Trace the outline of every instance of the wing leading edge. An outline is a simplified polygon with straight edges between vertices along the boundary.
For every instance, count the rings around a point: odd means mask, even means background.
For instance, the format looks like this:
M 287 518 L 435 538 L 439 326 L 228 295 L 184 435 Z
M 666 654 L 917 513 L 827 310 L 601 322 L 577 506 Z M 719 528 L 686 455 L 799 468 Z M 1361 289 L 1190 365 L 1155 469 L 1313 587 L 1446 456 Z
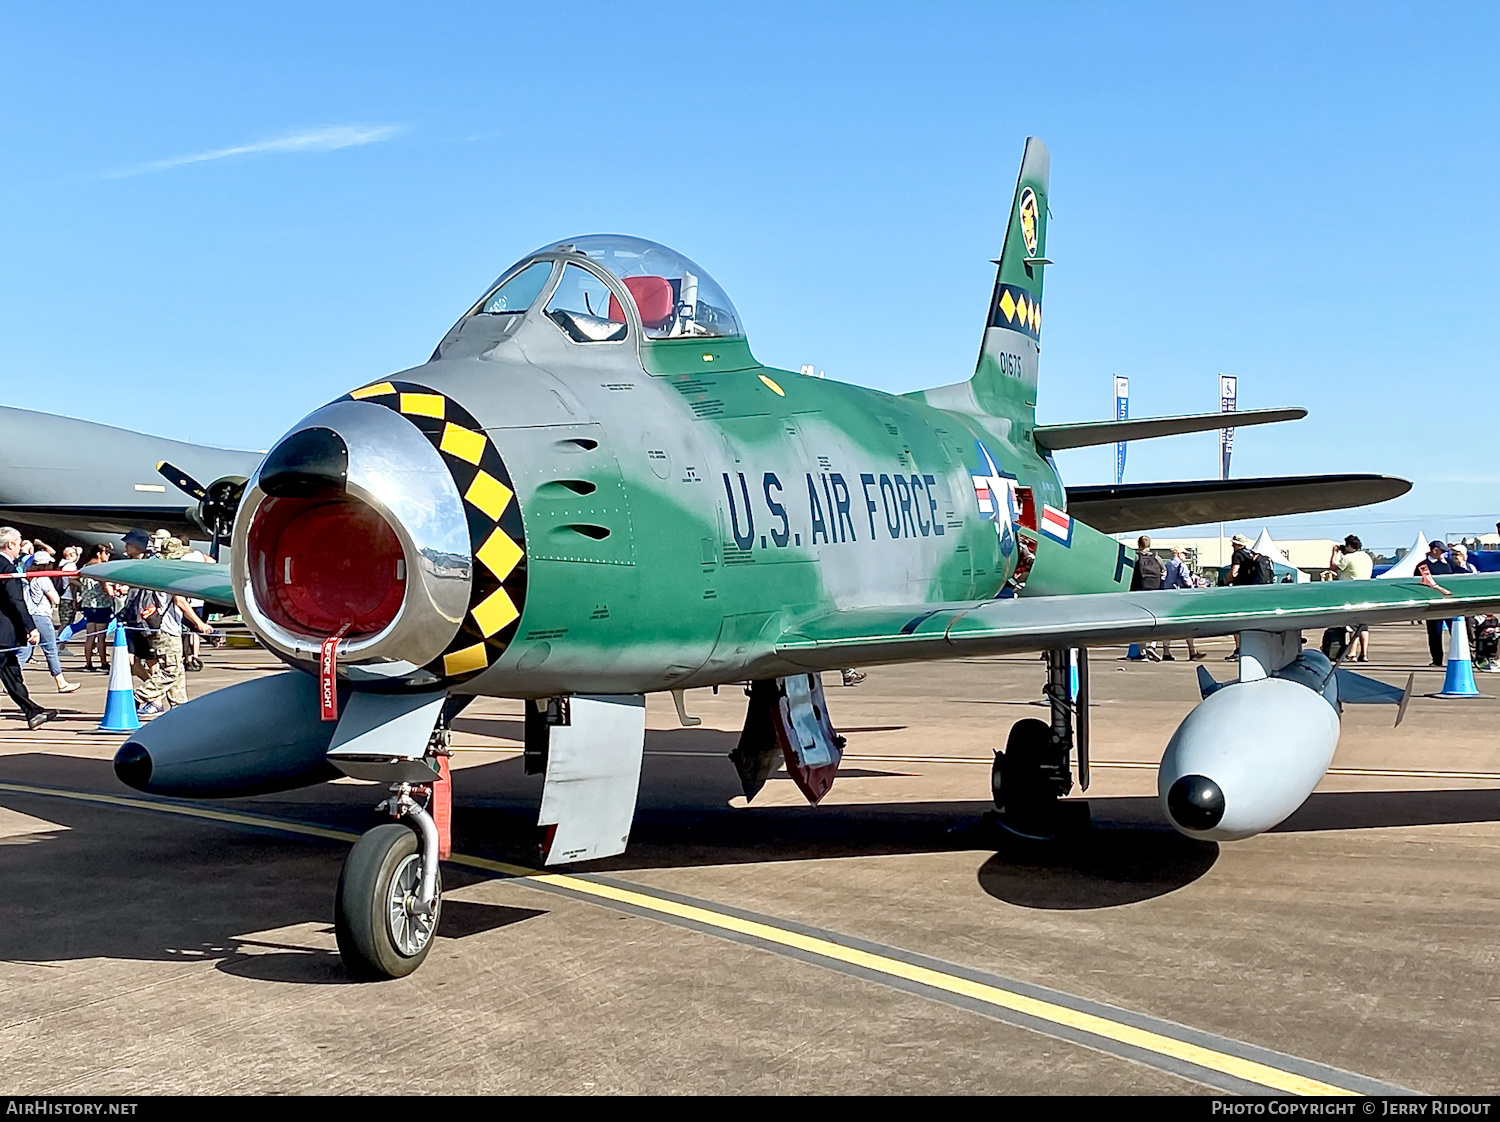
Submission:
M 834 612 L 810 619 L 781 636 L 776 653 L 792 664 L 812 669 L 973 656 L 1033 652 L 1048 648 L 1107 645 L 1189 637 L 1200 638 L 1248 630 L 1287 631 L 1500 611 L 1500 573 L 1444 578 L 1450 596 L 1415 579 L 1164 591 L 1105 593 L 859 609 Z
M 133 560 L 116 561 L 87 566 L 82 571 L 82 575 L 121 584 L 200 599 L 220 605 L 235 606 L 228 565 L 188 561 L 175 561 L 162 558 L 142 558 Z
M 1222 429 L 1226 426 L 1226 413 L 1212 413 L 1051 425 L 1037 425 L 1033 434 L 1036 444 L 1051 452 L 1063 450 Z M 1303 419 L 1308 411 L 1300 408 L 1284 408 L 1241 411 L 1229 414 L 1233 428 Z

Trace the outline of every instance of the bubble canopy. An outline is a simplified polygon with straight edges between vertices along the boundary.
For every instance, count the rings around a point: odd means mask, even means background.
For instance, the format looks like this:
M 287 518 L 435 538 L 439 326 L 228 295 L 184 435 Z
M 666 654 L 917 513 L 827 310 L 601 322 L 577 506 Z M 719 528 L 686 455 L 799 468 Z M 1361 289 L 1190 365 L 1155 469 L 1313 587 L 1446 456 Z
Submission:
M 742 336 L 737 312 L 720 286 L 694 261 L 659 243 L 624 235 L 596 234 L 564 240 L 538 249 L 509 269 L 475 310 L 486 315 L 526 311 L 541 294 L 551 276 L 553 255 L 578 254 L 613 275 L 634 303 L 647 339 Z M 608 295 L 608 307 L 588 308 L 595 320 L 624 323 L 626 317 L 614 294 Z M 558 285 L 548 306 L 557 301 L 566 281 Z

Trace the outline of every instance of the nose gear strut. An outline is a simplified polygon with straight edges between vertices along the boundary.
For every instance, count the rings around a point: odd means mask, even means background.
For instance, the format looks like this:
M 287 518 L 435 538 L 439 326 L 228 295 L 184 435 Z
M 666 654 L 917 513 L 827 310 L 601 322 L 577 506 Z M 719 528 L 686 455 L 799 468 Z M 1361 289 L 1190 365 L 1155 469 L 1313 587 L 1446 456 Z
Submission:
M 392 979 L 412 973 L 426 957 L 440 921 L 442 903 L 440 862 L 450 851 L 451 785 L 448 766 L 450 735 L 446 720 L 440 720 L 431 736 L 423 761 L 433 769 L 432 783 L 395 782 L 375 810 L 389 814 L 392 820 L 363 834 L 350 851 L 341 873 L 335 900 L 335 932 L 342 959 L 351 976 L 359 980 Z

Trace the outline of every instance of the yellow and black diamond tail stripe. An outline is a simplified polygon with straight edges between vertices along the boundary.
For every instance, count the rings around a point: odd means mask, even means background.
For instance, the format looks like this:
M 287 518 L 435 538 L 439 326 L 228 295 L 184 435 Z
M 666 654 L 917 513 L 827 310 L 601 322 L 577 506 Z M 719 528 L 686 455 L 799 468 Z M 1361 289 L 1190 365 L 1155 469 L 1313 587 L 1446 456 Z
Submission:
M 1034 339 L 1039 338 L 1041 320 L 1040 299 L 1024 289 L 1002 283 L 996 286 L 989 322 L 990 327 L 1004 327 L 1023 332 Z
M 523 526 L 509 474 L 499 454 L 476 419 L 451 398 L 418 384 L 387 380 L 352 392 L 347 398 L 383 405 L 402 414 L 426 435 L 442 457 L 463 499 L 474 560 L 470 605 L 465 620 L 446 650 L 426 668 L 446 679 L 470 677 L 492 665 L 514 637 L 524 606 L 527 572 Z

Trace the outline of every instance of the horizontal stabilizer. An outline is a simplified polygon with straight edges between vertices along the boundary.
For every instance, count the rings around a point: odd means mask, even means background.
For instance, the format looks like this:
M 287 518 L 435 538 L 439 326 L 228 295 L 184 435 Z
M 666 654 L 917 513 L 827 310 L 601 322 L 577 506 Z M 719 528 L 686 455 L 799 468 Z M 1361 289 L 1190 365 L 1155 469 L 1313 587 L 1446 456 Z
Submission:
M 1047 451 L 1054 451 L 1111 444 L 1119 442 L 1217 430 L 1227 427 L 1242 427 L 1303 419 L 1308 411 L 1300 408 L 1285 408 L 1242 411 L 1230 413 L 1209 413 L 1150 418 L 1036 426 L 1033 435 L 1038 446 Z
M 1106 534 L 1344 509 L 1385 501 L 1407 493 L 1412 483 L 1396 477 L 1371 474 L 1340 474 L 1219 480 L 1204 480 L 1074 487 L 1067 488 L 1067 512 Z

